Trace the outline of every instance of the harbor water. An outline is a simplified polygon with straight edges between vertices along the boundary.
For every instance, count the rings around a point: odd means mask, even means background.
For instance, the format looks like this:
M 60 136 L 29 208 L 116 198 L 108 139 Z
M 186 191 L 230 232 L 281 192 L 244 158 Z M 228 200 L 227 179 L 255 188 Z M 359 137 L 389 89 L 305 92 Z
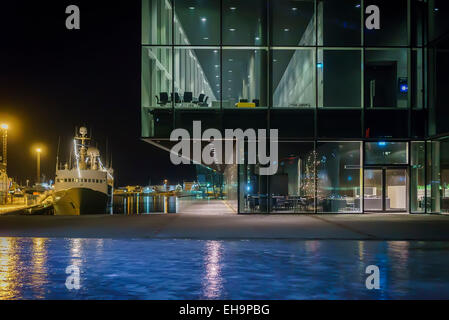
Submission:
M 268 241 L 262 240 L 238 241 L 166 240 L 133 240 L 0 238 L 0 299 L 236 299 L 449 299 L 449 244 L 445 242 L 430 242 L 338 241 Z M 366 268 L 371 265 L 379 266 L 380 289 L 368 290 L 365 283 L 367 278 Z M 75 266 L 79 271 L 79 289 L 66 287 L 68 266 Z

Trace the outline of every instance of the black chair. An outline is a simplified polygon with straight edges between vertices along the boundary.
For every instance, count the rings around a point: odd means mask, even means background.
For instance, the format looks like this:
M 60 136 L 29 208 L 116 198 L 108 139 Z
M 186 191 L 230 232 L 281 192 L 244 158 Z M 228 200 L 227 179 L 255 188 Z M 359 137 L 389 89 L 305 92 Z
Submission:
M 253 101 L 252 101 L 256 106 L 257 107 L 258 107 L 260 102 L 259 99 L 253 99 Z
M 198 100 L 199 101 L 193 102 L 199 104 L 200 104 L 204 102 L 205 95 L 204 94 L 200 94 Z
M 168 93 L 166 92 L 161 92 L 160 94 L 160 98 L 157 96 L 155 96 L 157 101 L 157 104 L 162 106 L 168 103 L 169 102 L 168 99 Z
M 239 102 L 242 103 L 248 103 L 248 99 L 240 99 Z
M 204 101 L 205 102 L 199 103 L 199 106 L 206 107 L 208 107 L 208 102 L 207 102 L 209 98 L 208 96 L 207 96 Z
M 188 103 L 192 103 L 193 99 L 193 93 L 191 92 L 185 92 L 183 98 L 183 102 Z
M 181 103 L 181 100 L 179 95 L 176 91 L 176 93 L 172 94 L 174 93 L 171 93 L 171 100 L 174 101 L 176 102 L 174 103 Z

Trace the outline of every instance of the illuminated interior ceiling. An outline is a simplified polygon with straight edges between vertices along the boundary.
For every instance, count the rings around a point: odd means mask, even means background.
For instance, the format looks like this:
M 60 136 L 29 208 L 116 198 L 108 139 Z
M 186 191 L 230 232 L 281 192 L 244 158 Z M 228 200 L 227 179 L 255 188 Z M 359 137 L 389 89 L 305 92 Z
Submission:
M 217 46 L 220 42 L 220 11 L 219 2 L 200 0 L 191 1 L 185 0 L 175 2 L 175 13 L 191 45 L 211 46 L 208 50 L 200 49 L 194 49 L 195 53 L 211 87 L 215 89 L 219 81 L 220 70 L 216 66 L 216 59 L 210 54 L 213 46 Z M 223 21 L 223 45 L 241 44 L 243 34 L 245 45 L 252 46 L 264 45 L 261 38 L 266 35 L 267 25 L 265 20 L 259 17 L 266 16 L 266 9 L 260 5 L 265 1 L 224 1 L 222 10 L 221 10 Z M 272 18 L 274 22 L 271 27 L 270 33 L 277 43 L 273 45 L 292 44 L 299 44 L 304 32 L 314 15 L 314 2 L 310 0 L 296 0 L 276 3 Z M 224 99 L 231 98 L 227 96 L 228 92 L 232 92 L 232 98 L 237 98 L 241 95 L 242 85 L 242 80 L 249 78 L 247 74 L 250 50 L 223 50 L 223 69 L 222 90 Z M 277 72 L 273 72 L 273 88 L 276 88 L 294 52 L 289 50 L 277 53 L 276 64 Z M 246 39 L 252 39 L 254 43 L 248 43 Z M 220 95 L 215 91 L 217 97 Z

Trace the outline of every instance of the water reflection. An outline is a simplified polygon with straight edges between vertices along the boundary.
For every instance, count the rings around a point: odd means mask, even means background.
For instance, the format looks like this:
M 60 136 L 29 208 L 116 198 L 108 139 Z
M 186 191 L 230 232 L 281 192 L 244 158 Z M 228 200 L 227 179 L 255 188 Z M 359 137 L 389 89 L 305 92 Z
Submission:
M 203 281 L 203 294 L 206 299 L 215 299 L 219 298 L 222 294 L 223 286 L 223 280 L 221 272 L 221 265 L 222 247 L 222 243 L 218 241 L 207 241 L 204 259 L 205 271 L 205 275 Z
M 0 299 L 181 299 L 346 299 L 449 299 L 449 275 L 446 270 L 449 263 L 449 247 L 448 243 L 428 242 L 338 241 L 269 241 L 259 240 L 237 241 L 151 240 L 129 240 L 0 238 Z M 81 291 L 68 291 L 64 284 L 67 276 L 65 271 L 68 265 L 75 265 L 81 268 Z M 367 276 L 365 270 L 368 265 L 377 265 L 380 270 L 380 290 L 367 290 L 365 284 Z
M 76 266 L 80 268 L 82 267 L 83 253 L 82 240 L 80 239 L 70 239 L 70 258 L 71 256 L 70 265 Z
M 47 267 L 47 252 L 46 243 L 49 239 L 32 238 L 32 257 L 31 255 L 32 262 L 32 273 L 31 280 L 32 286 L 35 290 L 34 296 L 39 299 L 45 298 L 45 290 L 44 286 L 46 285 L 48 272 Z
M 114 197 L 113 214 L 120 214 L 131 215 L 138 214 L 165 213 L 177 213 L 177 197 L 173 196 L 157 196 L 145 194 L 132 194 L 130 195 L 118 195 Z
M 20 285 L 19 264 L 19 255 L 18 251 L 17 240 L 13 238 L 0 238 L 0 300 L 16 299 L 20 298 L 19 293 L 18 286 Z

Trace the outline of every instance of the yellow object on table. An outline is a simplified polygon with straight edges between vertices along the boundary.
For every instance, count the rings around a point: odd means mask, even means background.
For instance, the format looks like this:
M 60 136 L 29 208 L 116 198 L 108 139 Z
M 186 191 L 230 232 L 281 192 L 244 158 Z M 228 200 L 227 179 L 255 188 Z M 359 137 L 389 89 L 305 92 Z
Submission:
M 256 104 L 254 103 L 246 103 L 240 102 L 236 104 L 236 107 L 239 108 L 255 108 L 256 106 Z

